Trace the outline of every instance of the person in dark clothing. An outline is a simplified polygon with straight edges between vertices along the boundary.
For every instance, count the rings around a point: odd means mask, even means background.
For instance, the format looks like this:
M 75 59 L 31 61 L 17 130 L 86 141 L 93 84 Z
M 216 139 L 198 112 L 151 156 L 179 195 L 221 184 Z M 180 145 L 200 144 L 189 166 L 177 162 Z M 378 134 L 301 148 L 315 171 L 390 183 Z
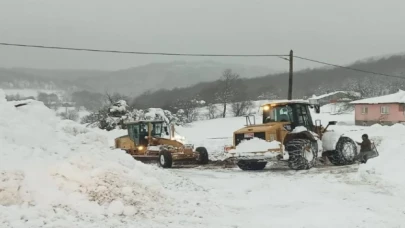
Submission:
M 356 143 L 361 146 L 360 152 L 359 155 L 359 159 L 361 163 L 366 163 L 368 159 L 372 155 L 373 151 L 371 147 L 371 142 L 369 139 L 367 134 L 363 134 L 362 136 L 362 140 L 363 140 L 361 143 L 359 142 Z

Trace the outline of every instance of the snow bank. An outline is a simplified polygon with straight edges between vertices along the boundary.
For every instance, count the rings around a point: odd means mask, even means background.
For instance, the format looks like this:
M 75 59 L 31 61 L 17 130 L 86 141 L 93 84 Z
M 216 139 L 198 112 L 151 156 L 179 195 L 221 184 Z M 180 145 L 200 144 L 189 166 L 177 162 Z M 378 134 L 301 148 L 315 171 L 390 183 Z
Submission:
M 403 149 L 405 145 L 405 143 L 400 143 L 394 139 L 384 139 L 378 148 L 380 156 L 369 160 L 366 164 L 360 166 L 359 171 L 359 176 L 364 180 L 372 182 L 381 183 L 388 183 L 394 186 L 405 188 L 405 180 L 403 177 L 405 170 L 404 164 L 405 160 L 405 153 Z
M 4 227 L 127 227 L 129 224 L 136 224 L 139 228 L 147 219 L 168 217 L 181 214 L 197 220 L 205 212 L 198 212 L 195 208 L 187 207 L 187 204 L 196 204 L 191 201 L 184 202 L 175 200 L 182 188 L 187 188 L 186 192 L 193 192 L 199 189 L 193 184 L 164 170 L 138 162 L 123 151 L 110 149 L 108 137 L 73 121 L 62 120 L 40 102 L 33 101 L 28 105 L 15 108 L 13 104 L 4 100 L 4 92 L 0 90 L 0 223 Z M 210 202 L 205 198 L 202 202 Z M 200 193 L 200 198 L 205 194 Z
M 358 177 L 365 181 L 380 185 L 385 184 L 392 186 L 393 188 L 405 189 L 405 178 L 403 178 L 403 173 L 405 173 L 405 168 L 404 164 L 405 160 L 405 143 L 403 139 L 405 138 L 405 127 L 401 124 L 397 124 L 390 126 L 372 126 L 373 130 L 372 132 L 367 132 L 371 140 L 373 140 L 379 153 L 379 157 L 370 159 L 366 164 L 362 164 L 359 169 Z

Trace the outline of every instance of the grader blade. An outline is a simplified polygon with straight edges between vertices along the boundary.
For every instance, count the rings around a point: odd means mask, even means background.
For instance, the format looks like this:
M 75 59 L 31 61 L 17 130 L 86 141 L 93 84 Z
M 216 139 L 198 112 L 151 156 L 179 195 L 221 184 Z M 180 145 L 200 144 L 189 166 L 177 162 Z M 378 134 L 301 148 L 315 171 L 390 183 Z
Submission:
M 142 155 L 133 155 L 133 158 L 136 160 L 146 164 L 151 164 L 158 163 L 159 159 L 159 157 L 158 156 Z
M 188 158 L 186 159 L 179 159 L 173 160 L 173 166 L 177 166 L 192 165 L 198 165 L 198 161 L 194 158 Z

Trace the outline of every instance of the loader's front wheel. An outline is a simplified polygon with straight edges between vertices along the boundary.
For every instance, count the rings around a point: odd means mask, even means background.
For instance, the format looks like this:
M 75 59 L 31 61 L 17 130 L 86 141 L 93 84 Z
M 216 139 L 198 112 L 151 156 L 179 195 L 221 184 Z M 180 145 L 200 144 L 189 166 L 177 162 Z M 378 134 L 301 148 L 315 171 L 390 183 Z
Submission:
M 209 156 L 206 148 L 204 147 L 197 147 L 196 150 L 199 153 L 198 164 L 208 164 L 209 160 Z
M 358 151 L 356 143 L 350 138 L 348 137 L 344 137 L 344 136 L 339 138 L 338 142 L 336 144 L 336 149 L 332 151 L 329 151 L 326 153 L 329 160 L 333 165 L 337 165 L 339 166 L 346 165 L 350 165 L 354 163 L 355 162 L 358 155 Z
M 286 143 L 285 148 L 289 155 L 288 165 L 291 169 L 296 170 L 304 170 L 312 168 L 315 165 L 316 159 L 318 155 L 318 147 L 317 143 L 312 141 L 308 139 L 292 139 Z
M 163 150 L 159 152 L 159 165 L 164 168 L 171 168 L 172 166 L 172 157 L 170 152 L 166 150 Z
M 252 160 L 240 160 L 237 162 L 237 166 L 241 169 L 245 171 L 250 170 L 263 170 L 267 164 L 267 161 L 258 160 L 254 159 L 250 159 Z

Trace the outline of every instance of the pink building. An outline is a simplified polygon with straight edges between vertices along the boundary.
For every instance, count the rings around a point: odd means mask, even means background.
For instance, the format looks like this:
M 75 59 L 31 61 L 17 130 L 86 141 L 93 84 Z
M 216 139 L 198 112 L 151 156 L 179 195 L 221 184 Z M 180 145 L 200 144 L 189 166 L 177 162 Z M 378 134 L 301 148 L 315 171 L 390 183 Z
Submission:
M 399 90 L 397 93 L 371 98 L 354 101 L 350 103 L 355 105 L 355 125 L 372 125 L 377 123 L 383 125 L 391 125 L 396 123 L 405 122 L 405 91 Z

